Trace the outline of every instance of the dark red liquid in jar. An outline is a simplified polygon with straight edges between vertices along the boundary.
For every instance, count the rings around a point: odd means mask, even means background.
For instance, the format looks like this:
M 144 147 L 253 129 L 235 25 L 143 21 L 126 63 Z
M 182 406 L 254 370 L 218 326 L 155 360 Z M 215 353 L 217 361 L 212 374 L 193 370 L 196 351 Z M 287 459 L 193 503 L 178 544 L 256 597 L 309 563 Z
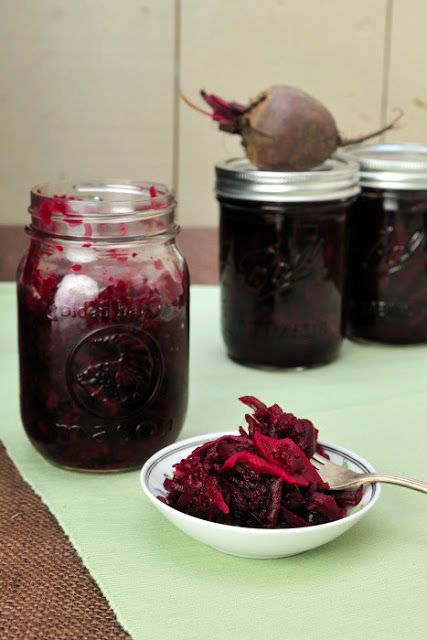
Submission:
M 347 300 L 347 334 L 351 337 L 398 344 L 427 342 L 427 191 L 386 191 L 379 189 L 365 189 L 350 211 L 349 220 L 349 254 Z
M 343 291 L 347 202 L 311 202 L 292 204 L 239 201 L 220 197 L 221 220 L 220 235 L 220 253 L 223 336 L 230 358 L 243 363 L 283 367 L 307 366 L 329 362 L 337 356 L 342 340 L 342 295 Z
M 42 234 L 32 228 L 30 248 L 19 269 L 18 280 L 20 375 L 22 421 L 27 434 L 34 446 L 49 460 L 64 467 L 94 471 L 113 471 L 139 467 L 153 452 L 175 440 L 181 430 L 186 412 L 188 391 L 188 273 L 184 259 L 176 248 L 172 233 L 140 242 L 134 238 L 122 244 L 104 239 L 64 240 Z M 47 225 L 66 224 L 47 218 Z M 92 225 L 91 232 L 96 233 L 96 225 Z

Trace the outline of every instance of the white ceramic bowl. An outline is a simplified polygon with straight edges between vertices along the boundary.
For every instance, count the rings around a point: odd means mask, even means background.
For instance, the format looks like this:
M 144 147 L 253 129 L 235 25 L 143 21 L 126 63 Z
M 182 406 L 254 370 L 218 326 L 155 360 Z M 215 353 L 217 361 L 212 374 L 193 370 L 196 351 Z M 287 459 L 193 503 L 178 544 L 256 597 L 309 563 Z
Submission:
M 194 449 L 207 442 L 226 434 L 215 433 L 195 437 L 177 442 L 158 451 L 142 467 L 140 478 L 143 491 L 155 507 L 175 526 L 195 539 L 228 554 L 250 558 L 267 559 L 291 556 L 317 547 L 329 542 L 344 533 L 365 516 L 378 500 L 380 493 L 380 484 L 366 485 L 361 503 L 351 510 L 345 518 L 333 522 L 307 527 L 284 529 L 263 529 L 239 527 L 215 523 L 182 513 L 158 500 L 158 496 L 165 496 L 166 492 L 163 486 L 165 477 L 173 475 L 173 465 L 189 455 Z M 320 442 L 329 454 L 332 462 L 348 465 L 348 468 L 359 472 L 374 471 L 373 467 L 365 460 L 353 452 L 336 445 Z

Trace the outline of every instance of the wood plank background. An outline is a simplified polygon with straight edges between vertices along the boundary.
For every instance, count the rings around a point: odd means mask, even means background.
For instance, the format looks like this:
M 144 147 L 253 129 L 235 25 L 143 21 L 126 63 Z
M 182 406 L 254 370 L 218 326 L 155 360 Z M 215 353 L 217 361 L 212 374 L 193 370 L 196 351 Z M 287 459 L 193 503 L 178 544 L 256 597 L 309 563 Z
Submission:
M 57 180 L 124 177 L 165 182 L 177 191 L 179 220 L 183 226 L 216 227 L 218 215 L 213 190 L 215 161 L 242 153 L 238 137 L 217 133 L 215 125 L 179 102 L 178 88 L 197 101 L 201 87 L 243 102 L 274 81 L 299 85 L 320 98 L 333 112 L 344 135 L 359 134 L 384 123 L 398 106 L 405 110 L 404 124 L 387 138 L 392 140 L 427 141 L 427 77 L 423 72 L 427 51 L 425 28 L 427 20 L 426 0 L 299 0 L 126 0 L 122 3 L 115 0 L 1 0 L 0 35 L 0 226 L 26 223 L 30 187 L 40 182 Z

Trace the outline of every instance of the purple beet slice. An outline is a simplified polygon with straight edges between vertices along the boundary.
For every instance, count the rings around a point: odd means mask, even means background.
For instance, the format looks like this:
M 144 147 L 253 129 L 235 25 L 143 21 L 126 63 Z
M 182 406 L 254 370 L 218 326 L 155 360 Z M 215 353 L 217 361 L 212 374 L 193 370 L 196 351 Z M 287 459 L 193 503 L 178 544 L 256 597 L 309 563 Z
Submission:
M 335 499 L 339 506 L 344 507 L 351 507 L 355 506 L 360 503 L 363 495 L 363 486 L 361 485 L 355 489 L 342 490 L 334 492 Z
M 222 491 L 230 507 L 231 516 L 228 523 L 240 526 L 262 528 L 272 528 L 277 526 L 281 510 L 283 479 L 260 474 L 244 465 L 238 465 L 237 467 L 225 471 L 221 481 Z
M 277 465 L 289 474 L 295 479 L 304 480 L 308 484 L 313 482 L 318 483 L 321 487 L 325 484 L 308 458 L 300 447 L 289 438 L 278 439 L 268 437 L 257 431 L 256 431 L 253 438 L 256 449 L 263 458 Z
M 167 503 L 188 514 L 214 521 L 218 519 L 220 515 L 229 513 L 229 509 L 218 487 L 217 480 L 206 471 L 197 456 L 190 456 L 176 465 L 173 479 L 167 478 L 163 484 L 169 493 Z
M 232 468 L 238 464 L 244 464 L 257 473 L 269 475 L 282 479 L 290 484 L 295 484 L 301 486 L 308 486 L 309 482 L 303 478 L 292 475 L 282 468 L 277 465 L 265 460 L 258 456 L 247 452 L 239 452 L 227 459 L 224 465 L 224 469 L 228 469 Z
M 282 523 L 283 528 L 287 528 L 304 527 L 310 526 L 310 523 L 300 516 L 283 506 L 280 513 L 280 520 L 283 524 Z
M 339 507 L 334 497 L 325 493 L 315 492 L 311 497 L 311 498 L 308 502 L 307 507 L 310 512 L 309 521 L 312 524 L 321 524 L 337 520 L 345 516 L 346 514 L 346 510 Z
M 298 418 L 291 413 L 286 413 L 276 404 L 268 407 L 256 398 L 252 396 L 244 396 L 238 399 L 242 402 L 254 410 L 253 416 L 245 416 L 249 429 L 249 435 L 253 438 L 253 433 L 257 430 L 261 431 L 264 435 L 274 438 L 291 438 L 304 452 L 310 458 L 316 450 L 317 446 L 317 437 L 318 431 L 314 427 L 310 420 Z

